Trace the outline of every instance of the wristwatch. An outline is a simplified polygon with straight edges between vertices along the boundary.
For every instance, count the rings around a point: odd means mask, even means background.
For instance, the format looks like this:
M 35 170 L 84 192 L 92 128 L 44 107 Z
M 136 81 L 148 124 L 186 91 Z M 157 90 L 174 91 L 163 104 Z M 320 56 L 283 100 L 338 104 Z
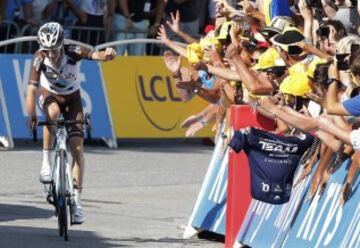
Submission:
M 327 83 L 330 85 L 331 84 L 334 82 L 341 83 L 338 79 L 334 78 L 329 78 Z

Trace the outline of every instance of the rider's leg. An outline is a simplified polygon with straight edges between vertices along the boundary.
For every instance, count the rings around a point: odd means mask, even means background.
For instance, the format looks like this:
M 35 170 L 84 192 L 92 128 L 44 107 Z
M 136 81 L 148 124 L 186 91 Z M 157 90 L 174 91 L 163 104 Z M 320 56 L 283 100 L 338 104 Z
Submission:
M 83 184 L 84 168 L 83 141 L 83 137 L 75 136 L 70 137 L 70 148 L 73 159 L 72 165 L 73 170 L 72 170 L 74 181 L 74 203 L 72 207 L 73 219 L 74 223 L 79 224 L 85 222 L 85 214 L 83 209 L 81 205 L 81 196 Z
M 74 203 L 72 207 L 73 219 L 74 222 L 79 224 L 85 222 L 85 214 L 83 209 L 81 206 L 81 196 L 83 185 L 84 170 L 83 139 L 84 134 L 82 125 L 73 125 L 67 128 L 70 146 L 71 153 L 73 158 L 72 167 L 72 171 L 74 182 L 74 192 L 75 196 Z M 64 115 L 65 119 L 72 120 L 83 120 L 83 112 L 81 98 L 79 90 L 78 92 L 73 93 L 69 101 L 68 106 L 65 110 Z
M 44 183 L 47 183 L 51 181 L 51 162 L 52 140 L 52 133 L 51 128 L 53 127 L 48 126 L 44 126 L 43 131 L 43 157 L 42 166 L 40 174 L 40 181 Z M 46 120 L 57 120 L 59 117 L 60 113 L 60 109 L 58 103 L 54 102 L 52 102 L 45 106 L 44 107 L 44 111 L 46 116 Z
M 74 136 L 70 138 L 70 146 L 71 152 L 73 159 L 72 166 L 72 170 L 74 181 L 74 188 L 79 191 L 80 194 L 83 184 L 84 169 L 85 165 L 84 163 L 83 146 L 83 137 L 80 137 Z M 79 206 L 80 204 L 80 199 L 78 199 L 79 201 Z

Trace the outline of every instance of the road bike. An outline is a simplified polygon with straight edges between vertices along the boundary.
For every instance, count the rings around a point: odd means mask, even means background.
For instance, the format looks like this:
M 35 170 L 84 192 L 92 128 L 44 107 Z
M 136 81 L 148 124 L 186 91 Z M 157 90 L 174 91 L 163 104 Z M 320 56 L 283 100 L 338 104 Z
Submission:
M 67 132 L 66 127 L 76 124 L 86 125 L 85 126 L 89 137 L 91 127 L 89 114 L 85 114 L 85 117 L 81 120 L 65 120 L 61 117 L 55 121 L 41 121 L 37 123 L 37 126 L 54 126 L 55 139 L 51 161 L 51 168 L 52 182 L 46 185 L 47 196 L 46 198 L 49 203 L 55 206 L 55 215 L 58 220 L 59 236 L 63 236 L 67 242 L 69 238 L 68 233 L 68 224 L 70 219 L 70 225 L 76 224 L 73 220 L 71 207 L 74 202 L 74 195 L 72 171 L 71 165 L 68 161 L 67 148 Z M 36 131 L 33 131 L 34 142 L 37 140 L 37 136 Z

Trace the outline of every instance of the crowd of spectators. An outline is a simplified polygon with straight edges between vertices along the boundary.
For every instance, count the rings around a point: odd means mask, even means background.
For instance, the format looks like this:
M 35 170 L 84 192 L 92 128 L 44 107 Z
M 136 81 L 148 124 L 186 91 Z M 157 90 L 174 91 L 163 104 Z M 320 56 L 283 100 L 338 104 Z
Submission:
M 255 2 L 242 0 L 234 8 L 224 0 L 218 0 L 216 5 L 215 28 L 199 39 L 190 36 L 179 23 L 180 13 L 171 14 L 168 22 L 160 27 L 158 37 L 170 50 L 164 53 L 164 60 L 167 67 L 172 74 L 179 94 L 184 102 L 199 96 L 210 103 L 201 113 L 195 113 L 184 121 L 182 126 L 187 129 L 186 136 L 192 136 L 211 122 L 214 123 L 215 142 L 223 142 L 224 155 L 230 146 L 236 153 L 243 149 L 249 155 L 253 197 L 270 203 L 281 204 L 287 201 L 293 187 L 314 172 L 307 200 L 311 199 L 317 194 L 322 194 L 330 177 L 348 157 L 353 159 L 342 189 L 341 205 L 345 203 L 352 193 L 352 184 L 360 166 L 360 131 L 359 127 L 360 105 L 360 66 L 359 7 L 357 1 L 327 0 L 301 0 L 297 1 L 277 0 L 259 0 Z M 230 130 L 230 108 L 233 104 L 247 105 L 273 121 L 276 128 L 272 131 L 266 131 L 251 127 L 239 130 Z M 299 164 L 302 168 L 302 174 L 297 182 L 293 182 L 294 173 Z M 180 40 L 189 44 L 184 48 L 174 41 Z M 183 58 L 188 61 L 187 67 L 182 62 Z M 171 36 L 166 28 L 171 27 Z
M 215 0 L 139 0 L 135 1 L 131 0 L 0 0 L 0 41 L 18 36 L 31 34 L 35 34 L 39 26 L 48 21 L 55 21 L 61 24 L 65 29 L 65 36 L 74 40 L 80 41 L 94 46 L 100 44 L 110 41 L 139 38 L 155 38 L 160 25 L 165 22 L 171 20 L 171 14 L 179 11 L 181 16 L 180 25 L 181 30 L 198 38 L 202 34 L 206 24 L 214 24 Z M 126 50 L 129 55 L 143 55 L 145 52 L 145 46 L 141 44 L 120 46 L 117 49 L 118 54 L 124 54 Z M 27 32 L 18 32 L 10 26 L 8 22 L 15 23 L 20 29 L 25 28 Z

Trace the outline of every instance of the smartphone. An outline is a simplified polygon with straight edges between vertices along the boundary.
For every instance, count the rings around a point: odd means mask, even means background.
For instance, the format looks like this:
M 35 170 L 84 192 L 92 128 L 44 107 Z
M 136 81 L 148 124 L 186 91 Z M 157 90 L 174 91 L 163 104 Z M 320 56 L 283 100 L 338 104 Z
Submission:
M 336 54 L 337 64 L 338 70 L 342 71 L 350 69 L 350 65 L 348 61 L 344 59 L 350 55 L 348 54 Z
M 317 29 L 317 34 L 321 37 L 329 37 L 330 29 L 328 26 L 320 26 L 318 30 Z

